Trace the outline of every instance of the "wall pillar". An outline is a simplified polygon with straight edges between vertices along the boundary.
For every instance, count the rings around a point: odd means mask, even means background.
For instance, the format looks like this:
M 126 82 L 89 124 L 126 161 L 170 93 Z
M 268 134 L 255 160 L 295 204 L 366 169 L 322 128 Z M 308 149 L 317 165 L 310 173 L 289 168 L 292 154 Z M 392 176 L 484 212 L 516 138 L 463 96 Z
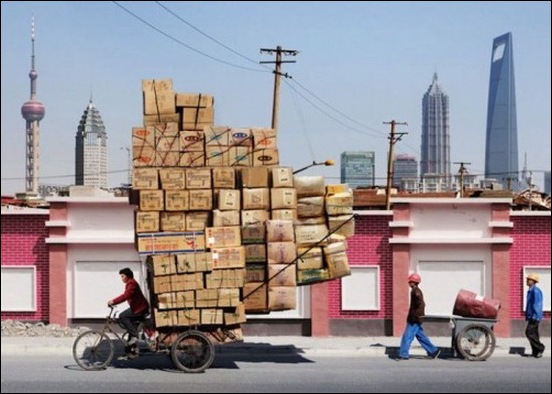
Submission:
M 326 337 L 330 335 L 329 318 L 329 286 L 327 282 L 311 285 L 311 336 Z

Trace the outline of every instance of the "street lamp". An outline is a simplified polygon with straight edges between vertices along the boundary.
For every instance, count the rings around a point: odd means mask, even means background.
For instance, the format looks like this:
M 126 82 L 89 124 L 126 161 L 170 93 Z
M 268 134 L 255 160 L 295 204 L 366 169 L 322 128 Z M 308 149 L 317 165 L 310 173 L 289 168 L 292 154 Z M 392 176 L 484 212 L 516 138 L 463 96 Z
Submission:
M 323 162 L 318 162 L 314 161 L 310 164 L 293 172 L 293 174 L 296 174 L 303 171 L 308 169 L 314 166 L 322 166 L 320 165 L 328 166 L 332 166 L 334 165 L 334 161 L 330 159 L 327 160 Z

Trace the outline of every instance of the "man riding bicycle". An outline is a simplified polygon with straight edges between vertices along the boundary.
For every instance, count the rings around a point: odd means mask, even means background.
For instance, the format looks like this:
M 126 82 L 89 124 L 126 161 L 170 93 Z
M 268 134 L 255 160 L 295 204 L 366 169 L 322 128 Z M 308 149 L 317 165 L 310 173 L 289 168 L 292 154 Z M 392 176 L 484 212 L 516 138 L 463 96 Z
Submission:
M 107 302 L 109 306 L 117 305 L 127 300 L 130 307 L 124 311 L 119 316 L 118 321 L 121 326 L 126 329 L 129 334 L 128 347 L 125 349 L 127 358 L 136 358 L 138 355 L 138 346 L 137 348 L 138 334 L 137 330 L 139 322 L 142 321 L 149 312 L 149 304 L 142 292 L 138 283 L 134 278 L 133 271 L 129 268 L 124 268 L 119 271 L 120 276 L 122 281 L 125 285 L 124 293 L 117 297 Z

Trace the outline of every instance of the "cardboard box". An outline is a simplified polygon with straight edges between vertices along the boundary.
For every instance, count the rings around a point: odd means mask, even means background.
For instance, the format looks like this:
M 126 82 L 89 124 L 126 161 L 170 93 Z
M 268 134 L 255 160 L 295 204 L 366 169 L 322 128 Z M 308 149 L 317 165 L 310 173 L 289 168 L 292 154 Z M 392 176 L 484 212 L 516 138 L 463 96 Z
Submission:
M 296 190 L 293 188 L 271 188 L 271 209 L 293 209 L 298 208 L 298 203 Z
M 212 107 L 214 104 L 214 98 L 212 95 L 200 93 L 176 93 L 176 107 L 194 107 L 199 108 Z
M 253 157 L 252 164 L 254 167 L 265 166 L 279 166 L 279 153 L 278 149 L 255 149 L 253 152 Z
M 177 320 L 179 326 L 195 326 L 201 324 L 201 317 L 200 310 L 196 309 L 188 309 L 184 310 L 178 310 L 178 315 Z
M 235 167 L 248 167 L 252 165 L 251 148 L 246 146 L 231 146 L 228 150 L 228 161 L 227 165 Z
M 220 146 L 229 147 L 229 135 L 230 127 L 226 126 L 218 126 L 206 125 L 203 130 L 205 135 L 205 147 L 214 146 Z
M 253 138 L 253 145 L 256 150 L 263 149 L 276 149 L 277 147 L 276 130 L 269 128 L 253 128 L 251 131 Z
M 146 264 L 149 270 L 154 276 L 171 275 L 176 273 L 176 268 L 175 259 L 174 255 L 168 254 L 160 254 L 158 255 L 153 255 L 147 256 L 146 260 Z
M 178 273 L 187 273 L 198 272 L 211 271 L 213 267 L 213 257 L 211 252 L 199 252 L 195 253 L 190 253 L 180 254 L 176 255 L 176 269 Z
M 326 185 L 326 195 L 331 195 L 340 193 L 344 193 L 351 192 L 350 188 L 349 188 L 348 184 L 328 184 L 330 185 Z
M 293 222 L 298 219 L 297 214 L 297 210 L 295 209 L 273 209 L 272 211 L 271 209 L 270 219 L 275 220 L 288 220 Z
M 175 308 L 194 308 L 195 306 L 195 291 L 191 290 L 187 291 L 181 291 L 170 294 L 174 294 L 174 298 Z
M 231 226 L 227 227 L 210 227 L 206 228 L 205 233 L 206 240 L 205 243 L 209 248 L 232 247 L 241 245 L 241 231 L 240 227 L 236 226 Z
M 304 197 L 321 196 L 325 196 L 325 191 L 324 176 L 308 176 L 294 175 L 294 186 L 296 189 L 298 198 Z
M 179 253 L 183 253 L 201 251 L 205 250 L 205 234 L 202 232 L 184 232 L 182 233 L 145 233 L 137 234 L 136 241 L 136 247 L 139 254 L 156 254 Z
M 234 189 L 217 189 L 217 208 L 222 211 L 231 210 L 240 210 L 241 204 L 240 205 L 241 199 L 241 195 L 240 190 Z
M 331 195 L 326 196 L 326 210 L 328 215 L 347 215 L 353 213 L 353 193 L 339 193 Z
M 307 285 L 326 281 L 330 279 L 328 269 L 309 269 L 305 270 L 297 270 L 297 285 Z
M 203 131 L 193 130 L 184 130 L 179 133 L 179 144 L 181 152 L 204 152 L 205 150 L 204 146 L 205 138 Z
M 210 211 L 188 211 L 186 214 L 186 231 L 190 232 L 194 232 L 203 231 L 210 225 L 211 213 Z
M 178 316 L 176 310 L 158 310 L 154 308 L 154 313 L 155 325 L 157 328 L 164 327 L 169 327 L 173 326 L 178 325 Z
M 212 169 L 212 182 L 213 188 L 218 189 L 235 189 L 236 185 L 236 175 L 234 167 L 216 167 Z
M 222 309 L 202 309 L 201 312 L 201 324 L 210 325 L 222 325 L 224 321 L 223 314 L 224 313 Z
M 266 239 L 266 226 L 264 222 L 260 223 L 245 225 L 241 227 L 242 243 L 246 244 L 265 243 Z
M 163 190 L 132 190 L 129 196 L 129 200 L 130 204 L 137 205 L 140 211 L 163 211 L 164 205 Z
M 248 226 L 252 225 L 263 224 L 269 220 L 269 211 L 265 210 L 261 210 L 257 209 L 258 210 L 241 210 L 241 224 L 244 226 Z
M 242 209 L 247 210 L 270 210 L 270 193 L 268 188 L 257 188 L 253 189 L 243 188 L 242 191 Z
M 160 219 L 159 212 L 155 211 L 135 211 L 135 233 L 154 232 L 158 232 L 160 225 Z
M 205 151 L 185 151 L 180 153 L 178 165 L 184 167 L 205 167 Z
M 185 170 L 182 168 L 159 168 L 159 175 L 161 186 L 161 188 L 166 190 L 171 189 L 185 189 L 186 184 L 185 181 Z
M 247 244 L 249 245 L 244 245 L 245 249 L 245 263 L 265 262 L 266 264 L 267 259 L 266 244 Z
M 214 121 L 214 107 L 198 108 L 185 107 L 181 109 L 182 117 L 182 128 L 185 130 L 204 130 L 204 127 L 213 125 Z
M 189 191 L 185 190 L 180 190 L 172 189 L 170 190 L 165 190 L 164 194 L 165 206 L 165 210 L 170 211 L 187 211 L 189 208 Z
M 186 214 L 182 211 L 165 211 L 160 213 L 160 230 L 163 232 L 185 232 L 186 230 L 185 220 Z M 157 229 L 153 231 L 158 231 Z
M 155 190 L 159 188 L 158 168 L 148 168 L 140 167 L 138 168 L 133 168 L 132 173 L 132 188 L 135 190 Z
M 271 168 L 271 172 L 272 188 L 280 188 L 282 187 L 287 188 L 294 188 L 293 181 L 293 169 L 290 167 L 275 167 Z
M 305 197 L 298 199 L 297 204 L 297 210 L 298 218 L 303 218 L 318 217 L 325 216 L 325 198 L 322 196 L 316 196 L 314 197 Z
M 162 294 L 158 294 L 153 297 L 154 305 L 157 309 L 161 310 L 172 309 L 176 308 L 176 299 L 175 297 L 176 293 L 160 293 Z
M 294 242 L 294 225 L 292 221 L 288 220 L 270 220 L 266 222 L 267 236 L 267 242 Z
M 242 323 L 246 322 L 245 306 L 243 303 L 239 303 L 235 308 L 233 312 L 224 312 L 224 324 L 227 325 L 233 325 Z
M 290 264 L 294 263 L 297 257 L 297 253 L 296 246 L 294 242 L 268 242 L 267 247 L 267 256 L 269 265 L 272 264 Z
M 268 292 L 268 308 L 272 311 L 276 311 L 289 310 L 296 309 L 296 286 L 287 287 L 289 286 L 277 286 L 275 287 L 269 287 Z
M 240 288 L 244 286 L 245 280 L 245 269 L 241 268 L 237 269 L 217 269 L 205 274 L 206 288 Z
M 173 112 L 175 113 L 168 113 L 148 115 L 143 115 L 143 122 L 144 126 L 153 126 L 159 123 L 174 122 L 180 125 L 181 121 L 181 117 L 180 113 Z
M 250 129 L 244 128 L 231 128 L 229 135 L 229 145 L 234 146 L 244 146 L 253 147 L 253 137 Z
M 328 216 L 328 224 L 330 232 L 334 232 L 334 234 L 342 235 L 346 238 L 352 237 L 355 233 L 355 220 L 353 214 L 349 215 L 333 216 Z
M 269 289 L 276 286 L 296 286 L 296 268 L 295 264 L 268 264 L 268 277 Z
M 241 268 L 245 267 L 245 248 L 242 246 L 235 246 L 233 247 L 213 247 L 211 248 L 213 255 L 213 269 Z
M 133 145 L 132 150 L 133 163 L 133 167 L 154 167 L 156 164 L 156 152 L 154 147 L 144 146 L 139 146 Z
M 170 276 L 171 281 L 171 285 L 172 291 L 184 291 L 195 290 L 204 288 L 204 281 L 202 272 L 195 272 L 193 273 L 179 274 Z
M 268 292 L 266 283 L 252 282 L 254 283 L 245 283 L 243 290 L 243 300 L 245 308 L 246 313 L 264 313 L 268 312 Z
M 267 272 L 268 266 L 265 264 L 246 264 L 245 283 L 258 282 L 265 282 L 267 278 Z
M 148 147 L 152 149 L 155 147 L 155 135 L 154 130 L 143 127 L 132 127 L 132 146 L 137 148 Z
M 298 270 L 317 269 L 323 269 L 323 253 L 321 247 L 297 247 L 297 253 L 298 257 L 296 262 Z
M 239 169 L 239 181 L 242 188 L 269 188 L 269 173 L 268 168 L 264 167 L 248 167 Z
M 211 189 L 212 182 L 211 181 L 211 168 L 186 168 L 186 189 Z
M 213 199 L 212 190 L 200 189 L 189 190 L 189 211 L 200 211 L 211 210 L 213 207 Z
M 213 210 L 213 227 L 240 226 L 240 211 L 236 210 L 224 211 L 217 210 Z
M 317 225 L 295 225 L 295 242 L 299 245 L 315 245 L 320 246 L 327 243 L 327 240 L 329 232 L 327 226 L 324 224 Z

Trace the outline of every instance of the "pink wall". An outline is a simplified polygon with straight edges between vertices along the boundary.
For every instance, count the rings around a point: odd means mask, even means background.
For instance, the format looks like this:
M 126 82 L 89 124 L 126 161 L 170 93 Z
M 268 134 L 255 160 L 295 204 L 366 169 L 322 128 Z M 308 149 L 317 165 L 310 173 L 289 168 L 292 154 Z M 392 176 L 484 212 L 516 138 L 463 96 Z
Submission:
M 48 234 L 45 223 L 48 218 L 47 214 L 42 215 L 16 214 L 12 215 L 3 214 L 1 218 L 1 256 L 2 266 L 36 265 L 36 300 L 37 310 L 33 312 L 1 312 L 1 320 L 10 319 L 28 321 L 49 321 L 49 263 L 48 248 L 44 241 Z
M 515 224 L 510 235 L 515 239 L 510 251 L 510 287 L 509 291 L 510 309 L 510 319 L 523 319 L 523 298 L 524 292 L 528 289 L 524 286 L 523 273 L 523 267 L 527 265 L 536 266 L 551 266 L 551 221 L 549 216 L 512 216 L 511 221 Z M 550 318 L 550 312 L 545 312 L 545 318 Z
M 376 215 L 362 216 L 355 216 L 355 235 L 347 240 L 348 246 L 348 257 L 350 265 L 380 265 L 380 301 L 381 309 L 377 311 L 341 311 L 341 280 L 335 280 L 328 282 L 329 290 L 329 318 L 352 319 L 383 319 L 392 317 L 392 294 L 393 290 L 392 283 L 392 255 L 389 240 L 392 233 L 388 223 L 392 220 L 392 215 Z

